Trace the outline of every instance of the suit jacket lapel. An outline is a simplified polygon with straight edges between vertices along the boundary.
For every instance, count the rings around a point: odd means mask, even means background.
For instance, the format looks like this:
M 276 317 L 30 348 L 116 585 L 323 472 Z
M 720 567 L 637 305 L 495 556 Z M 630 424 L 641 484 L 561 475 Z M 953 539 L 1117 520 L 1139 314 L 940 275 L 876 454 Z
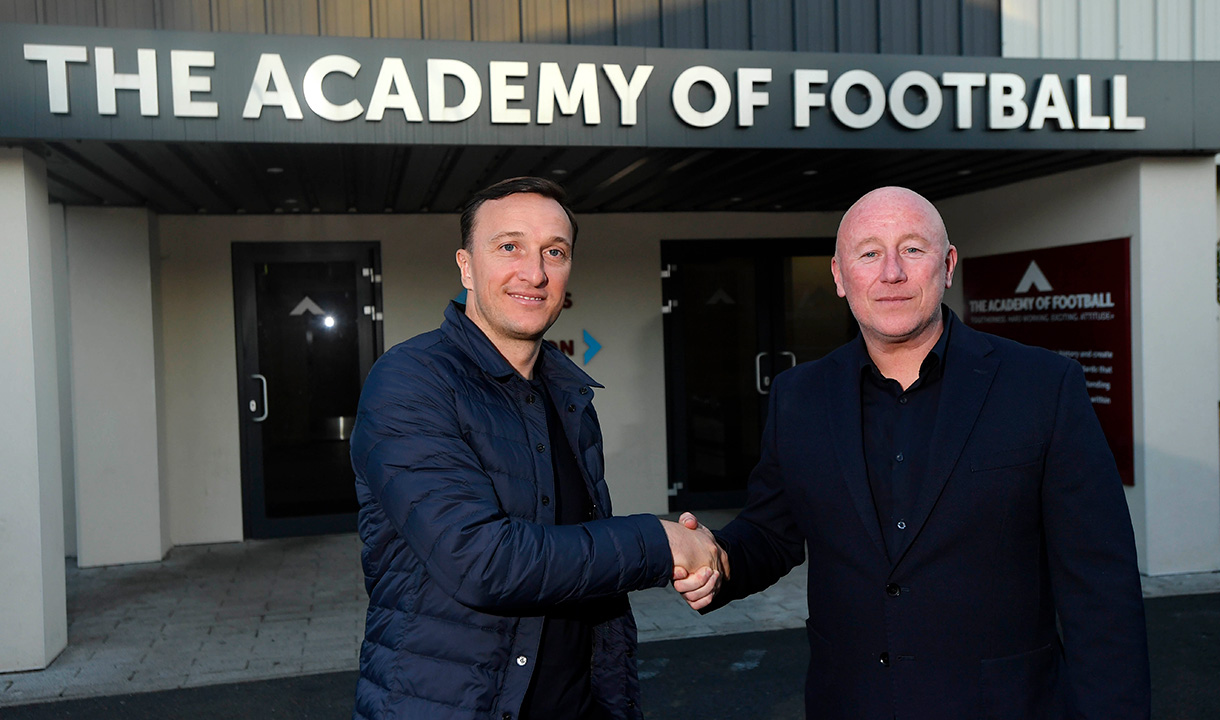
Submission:
M 998 366 L 998 359 L 991 355 L 992 347 L 983 335 L 966 326 L 954 317 L 950 321 L 953 325 L 950 337 L 936 421 L 933 429 L 926 474 L 922 480 L 910 519 L 909 531 L 894 560 L 895 566 L 901 560 L 923 528 L 959 459 L 984 402 Z
M 880 531 L 865 464 L 862 437 L 862 418 L 859 369 L 846 358 L 840 357 L 836 371 L 825 376 L 826 386 L 823 396 L 828 399 L 825 407 L 828 414 L 827 420 L 843 479 L 866 531 L 883 557 L 888 557 L 885 543 Z

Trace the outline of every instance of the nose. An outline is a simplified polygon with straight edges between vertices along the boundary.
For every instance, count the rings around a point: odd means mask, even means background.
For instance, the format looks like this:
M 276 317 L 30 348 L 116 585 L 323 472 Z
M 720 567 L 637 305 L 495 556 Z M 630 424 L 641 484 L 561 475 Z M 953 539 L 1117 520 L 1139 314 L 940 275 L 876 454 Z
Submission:
M 900 259 L 899 255 L 895 253 L 888 253 L 884 256 L 881 277 L 881 281 L 888 283 L 898 283 L 902 282 L 906 279 L 906 275 Z
M 545 265 L 545 260 L 541 254 L 525 257 L 518 266 L 518 275 L 520 279 L 528 283 L 533 287 L 542 287 L 546 285 L 548 280 Z

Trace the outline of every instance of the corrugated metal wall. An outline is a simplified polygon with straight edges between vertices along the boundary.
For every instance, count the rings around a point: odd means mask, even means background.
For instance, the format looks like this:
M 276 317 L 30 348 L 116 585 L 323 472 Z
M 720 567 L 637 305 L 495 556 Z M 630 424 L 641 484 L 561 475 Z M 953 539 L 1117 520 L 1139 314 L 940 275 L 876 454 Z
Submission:
M 0 0 L 0 22 L 12 22 L 178 30 L 544 43 L 558 43 L 688 48 L 953 55 L 999 55 L 1001 0 Z
M 1002 0 L 1003 56 L 1010 57 L 1158 60 L 1220 60 L 1220 3 L 1216 0 Z

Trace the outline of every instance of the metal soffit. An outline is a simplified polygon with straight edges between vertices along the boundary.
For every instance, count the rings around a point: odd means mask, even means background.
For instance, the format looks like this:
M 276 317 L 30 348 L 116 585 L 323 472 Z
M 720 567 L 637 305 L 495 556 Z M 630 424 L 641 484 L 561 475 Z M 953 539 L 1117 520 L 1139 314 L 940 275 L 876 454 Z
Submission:
M 50 200 L 76 206 L 146 207 L 159 214 L 388 213 L 455 213 L 471 193 L 500 179 L 522 175 L 550 177 L 566 187 L 576 212 L 746 211 L 782 212 L 843 210 L 868 189 L 889 184 L 909 186 L 934 200 L 996 187 L 1027 179 L 1116 160 L 1125 155 L 1113 152 L 725 149 L 254 144 L 70 141 L 22 143 L 24 147 L 46 158 Z

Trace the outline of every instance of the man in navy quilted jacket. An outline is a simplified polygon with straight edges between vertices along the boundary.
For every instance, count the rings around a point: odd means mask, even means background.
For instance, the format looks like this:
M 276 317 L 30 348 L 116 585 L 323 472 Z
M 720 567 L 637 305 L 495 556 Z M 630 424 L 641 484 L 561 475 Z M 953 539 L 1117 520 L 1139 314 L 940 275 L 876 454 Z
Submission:
M 496 720 L 597 720 L 642 717 L 635 661 L 636 631 L 625 593 L 665 584 L 676 574 L 715 582 L 722 569 L 720 552 L 710 534 L 645 515 L 612 517 L 604 475 L 601 431 L 591 401 L 596 383 L 542 337 L 563 308 L 578 227 L 559 187 L 542 178 L 517 178 L 499 183 L 475 195 L 461 213 L 462 246 L 456 256 L 468 302 L 448 306 L 442 327 L 394 347 L 377 361 L 366 381 L 350 446 L 361 508 L 359 522 L 369 603 L 354 718 L 492 718 Z

